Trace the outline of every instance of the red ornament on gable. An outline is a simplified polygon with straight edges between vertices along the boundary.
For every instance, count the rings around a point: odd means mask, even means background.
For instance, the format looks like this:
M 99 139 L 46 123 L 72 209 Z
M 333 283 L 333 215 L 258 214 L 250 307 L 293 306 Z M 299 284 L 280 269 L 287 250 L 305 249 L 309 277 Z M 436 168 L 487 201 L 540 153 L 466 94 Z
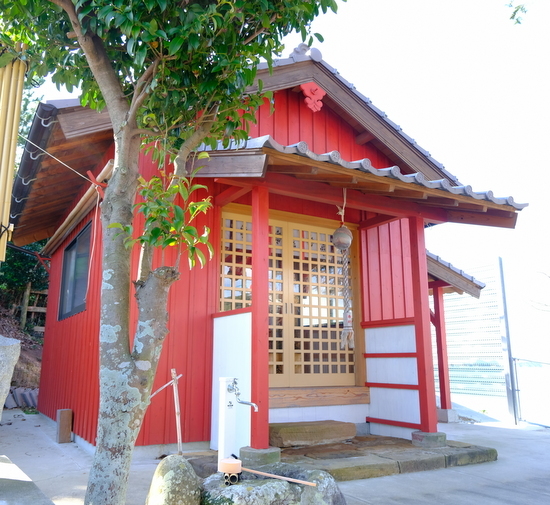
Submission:
M 300 84 L 300 88 L 305 96 L 304 100 L 307 106 L 314 112 L 320 111 L 323 105 L 322 100 L 327 93 L 314 82 Z

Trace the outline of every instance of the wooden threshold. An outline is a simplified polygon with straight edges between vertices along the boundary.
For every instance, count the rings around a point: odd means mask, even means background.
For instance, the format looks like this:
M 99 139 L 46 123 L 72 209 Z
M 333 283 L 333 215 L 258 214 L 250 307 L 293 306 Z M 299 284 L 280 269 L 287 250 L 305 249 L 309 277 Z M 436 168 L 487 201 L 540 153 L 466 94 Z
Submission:
M 366 404 L 370 403 L 370 391 L 368 387 L 358 386 L 341 386 L 337 387 L 317 387 L 295 388 L 270 388 L 269 393 L 269 404 L 270 408 L 290 408 L 320 406 Z

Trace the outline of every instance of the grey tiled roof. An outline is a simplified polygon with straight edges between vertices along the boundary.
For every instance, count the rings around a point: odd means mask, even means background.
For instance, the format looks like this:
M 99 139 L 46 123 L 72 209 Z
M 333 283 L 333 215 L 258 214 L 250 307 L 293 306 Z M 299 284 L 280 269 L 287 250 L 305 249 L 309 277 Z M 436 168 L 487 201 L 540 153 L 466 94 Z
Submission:
M 311 151 L 305 141 L 293 145 L 285 146 L 278 143 L 271 136 L 267 135 L 240 142 L 232 141 L 225 149 L 220 142 L 217 150 L 236 150 L 249 149 L 270 148 L 284 154 L 292 154 L 307 158 L 315 161 L 324 162 L 340 166 L 344 168 L 374 175 L 381 178 L 396 179 L 408 183 L 426 188 L 442 190 L 451 194 L 467 196 L 475 199 L 488 201 L 500 205 L 508 205 L 518 210 L 525 208 L 528 204 L 516 203 L 512 197 L 495 197 L 492 191 L 480 192 L 474 192 L 470 185 L 454 186 L 446 179 L 428 180 L 422 173 L 403 174 L 398 166 L 394 166 L 380 169 L 374 168 L 368 158 L 356 161 L 347 161 L 342 159 L 338 151 L 322 154 L 317 154 Z M 209 150 L 205 147 L 201 146 L 200 150 Z
M 479 289 L 483 289 L 486 285 L 486 284 L 476 279 L 462 270 L 454 266 L 450 263 L 444 260 L 440 257 L 426 250 L 427 256 L 431 258 L 438 263 L 443 266 L 451 270 L 462 277 L 471 282 L 475 284 Z

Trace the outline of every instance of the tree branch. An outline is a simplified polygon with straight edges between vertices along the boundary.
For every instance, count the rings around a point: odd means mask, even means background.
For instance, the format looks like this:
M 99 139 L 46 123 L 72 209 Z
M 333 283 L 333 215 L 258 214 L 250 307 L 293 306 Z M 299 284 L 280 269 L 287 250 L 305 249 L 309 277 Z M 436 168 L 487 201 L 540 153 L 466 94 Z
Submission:
M 135 87 L 134 95 L 131 102 L 128 114 L 129 118 L 135 118 L 137 112 L 149 94 L 147 90 L 147 86 L 152 80 L 161 61 L 157 58 L 153 62 L 145 71 L 138 80 Z
M 187 174 L 186 163 L 190 155 L 201 143 L 209 134 L 217 119 L 219 107 L 217 103 L 202 117 L 204 117 L 190 137 L 186 139 L 180 148 L 174 162 L 175 169 L 173 174 L 177 177 L 185 177 Z
M 260 35 L 266 31 L 266 27 L 262 27 L 246 39 L 245 38 L 244 44 L 248 44 L 251 42 Z M 274 22 L 277 18 L 277 14 L 274 14 L 270 19 L 270 24 L 274 23 Z

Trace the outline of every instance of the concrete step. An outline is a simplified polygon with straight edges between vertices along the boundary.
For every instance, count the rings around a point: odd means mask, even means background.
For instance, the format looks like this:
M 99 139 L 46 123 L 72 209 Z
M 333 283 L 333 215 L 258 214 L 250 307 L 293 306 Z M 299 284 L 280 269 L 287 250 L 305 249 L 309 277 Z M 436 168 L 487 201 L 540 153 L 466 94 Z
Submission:
M 356 434 L 356 427 L 354 423 L 327 420 L 325 421 L 274 423 L 269 424 L 269 442 L 272 447 L 284 447 L 307 446 L 340 442 L 352 439 Z

